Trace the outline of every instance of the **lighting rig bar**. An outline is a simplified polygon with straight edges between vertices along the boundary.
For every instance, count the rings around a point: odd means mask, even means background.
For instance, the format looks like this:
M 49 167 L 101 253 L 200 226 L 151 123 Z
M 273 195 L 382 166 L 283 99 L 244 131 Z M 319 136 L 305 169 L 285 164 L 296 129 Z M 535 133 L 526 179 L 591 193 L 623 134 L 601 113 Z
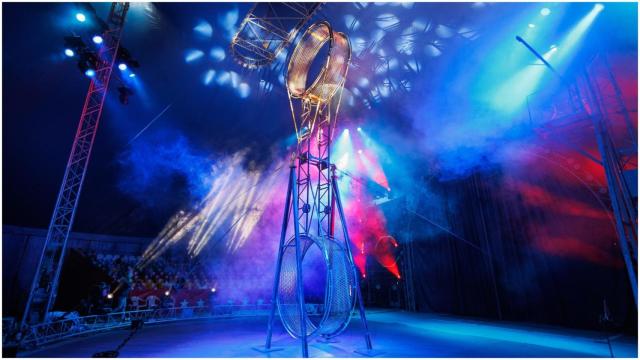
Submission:
M 46 322 L 48 314 L 55 303 L 59 281 L 69 234 L 71 230 L 94 141 L 112 73 L 113 67 L 118 55 L 119 46 L 126 14 L 129 8 L 129 3 L 112 3 L 106 23 L 107 27 L 102 35 L 103 41 L 96 58 L 95 73 L 90 83 L 83 109 L 61 186 L 48 230 L 40 260 L 37 267 L 21 323 L 21 328 L 32 323 Z

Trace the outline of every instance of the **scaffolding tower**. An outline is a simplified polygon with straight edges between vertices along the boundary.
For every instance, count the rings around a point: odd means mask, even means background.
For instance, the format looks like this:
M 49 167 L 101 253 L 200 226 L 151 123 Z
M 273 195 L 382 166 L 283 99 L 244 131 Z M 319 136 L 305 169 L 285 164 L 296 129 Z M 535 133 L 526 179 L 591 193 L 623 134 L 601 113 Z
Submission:
M 103 42 L 99 50 L 95 66 L 95 74 L 91 80 L 75 137 L 44 244 L 40 259 L 34 276 L 21 322 L 21 328 L 34 323 L 42 323 L 48 320 L 47 316 L 55 303 L 61 270 L 63 265 L 68 238 L 73 222 L 93 145 L 119 46 L 126 14 L 129 8 L 129 3 L 112 3 L 107 20 L 108 27 L 102 35 Z
M 637 258 L 638 254 L 637 221 L 637 168 L 637 126 L 625 105 L 622 92 L 605 54 L 596 54 L 587 64 L 580 75 L 574 81 L 565 84 L 562 91 L 551 95 L 540 93 L 530 95 L 527 102 L 531 124 L 541 136 L 553 141 L 558 141 L 602 167 L 607 182 L 599 189 L 589 189 L 595 194 L 605 195 L 604 202 L 613 214 L 613 221 L 618 239 L 617 243 L 624 261 L 634 301 L 637 308 Z M 593 154 L 574 138 L 587 132 L 595 136 L 597 154 Z M 587 187 L 594 185 L 586 182 Z

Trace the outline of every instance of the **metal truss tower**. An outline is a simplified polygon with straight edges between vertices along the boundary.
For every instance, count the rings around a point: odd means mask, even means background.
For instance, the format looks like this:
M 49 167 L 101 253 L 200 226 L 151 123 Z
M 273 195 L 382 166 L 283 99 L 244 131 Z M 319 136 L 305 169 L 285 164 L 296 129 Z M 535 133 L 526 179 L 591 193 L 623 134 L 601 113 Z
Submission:
M 90 83 L 82 112 L 60 190 L 57 199 L 40 259 L 37 267 L 21 322 L 21 328 L 32 323 L 47 322 L 47 315 L 55 304 L 60 275 L 64 260 L 68 236 L 71 230 L 93 145 L 119 46 L 126 14 L 129 8 L 129 3 L 112 3 L 107 21 L 108 29 L 102 34 L 103 42 L 98 52 L 94 76 Z
M 625 106 L 620 89 L 605 55 L 597 54 L 585 67 L 581 75 L 571 82 L 564 80 L 565 90 L 552 95 L 552 102 L 544 100 L 545 93 L 535 94 L 535 98 L 528 98 L 530 116 L 532 125 L 546 138 L 565 145 L 599 165 L 604 171 L 608 196 L 603 202 L 608 202 L 613 215 L 613 221 L 618 238 L 618 244 L 624 261 L 634 302 L 637 308 L 638 277 L 637 273 L 638 237 L 637 189 L 633 194 L 633 181 L 637 181 L 637 127 Z M 597 155 L 591 155 L 582 143 L 573 140 L 574 135 L 583 131 L 588 128 L 595 136 Z M 536 97 L 544 98 L 541 104 L 536 104 Z M 631 179 L 626 175 L 635 172 L 635 179 Z

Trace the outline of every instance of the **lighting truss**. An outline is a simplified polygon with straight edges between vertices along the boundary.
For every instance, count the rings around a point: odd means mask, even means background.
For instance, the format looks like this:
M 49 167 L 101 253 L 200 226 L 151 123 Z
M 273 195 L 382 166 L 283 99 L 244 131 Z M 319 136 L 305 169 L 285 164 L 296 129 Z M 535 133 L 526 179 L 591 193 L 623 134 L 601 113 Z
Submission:
M 80 120 L 61 186 L 48 230 L 43 249 L 35 274 L 21 322 L 21 328 L 30 323 L 31 316 L 35 313 L 37 323 L 47 322 L 47 315 L 55 303 L 68 237 L 71 230 L 96 133 L 113 68 L 116 59 L 122 33 L 125 17 L 129 8 L 129 3 L 112 3 L 107 22 L 108 27 L 102 35 L 104 42 L 100 49 L 96 60 L 95 75 L 90 83 Z

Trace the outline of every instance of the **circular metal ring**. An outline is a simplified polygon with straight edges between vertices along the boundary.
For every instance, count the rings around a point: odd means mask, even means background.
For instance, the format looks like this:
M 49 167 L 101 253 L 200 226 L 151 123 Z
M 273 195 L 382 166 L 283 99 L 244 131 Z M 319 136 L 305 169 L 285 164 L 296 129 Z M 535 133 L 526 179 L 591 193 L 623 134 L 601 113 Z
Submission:
M 321 314 L 310 315 L 309 307 L 313 304 L 307 304 L 303 316 L 306 326 L 307 337 L 318 334 L 328 338 L 338 335 L 347 327 L 355 304 L 355 275 L 353 264 L 347 254 L 346 250 L 339 242 L 329 238 L 318 238 L 302 234 L 300 238 L 303 263 L 308 251 L 312 246 L 317 246 L 323 255 L 323 270 L 326 274 L 323 303 L 318 304 Z M 279 314 L 283 324 L 288 333 L 295 338 L 299 338 L 301 334 L 301 320 L 299 304 L 297 300 L 297 270 L 295 252 L 295 236 L 286 243 L 282 257 L 278 290 L 277 305 Z
M 326 102 L 330 100 L 344 83 L 351 55 L 351 47 L 347 36 L 340 32 L 334 32 L 329 24 L 323 21 L 311 25 L 303 35 L 293 52 L 289 62 L 286 81 L 288 90 L 292 98 L 298 98 L 317 103 Z M 327 42 L 329 47 L 327 58 L 314 82 L 307 89 L 307 82 L 311 65 Z

